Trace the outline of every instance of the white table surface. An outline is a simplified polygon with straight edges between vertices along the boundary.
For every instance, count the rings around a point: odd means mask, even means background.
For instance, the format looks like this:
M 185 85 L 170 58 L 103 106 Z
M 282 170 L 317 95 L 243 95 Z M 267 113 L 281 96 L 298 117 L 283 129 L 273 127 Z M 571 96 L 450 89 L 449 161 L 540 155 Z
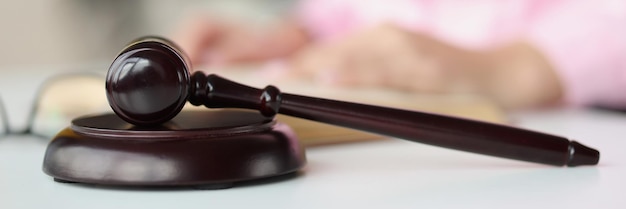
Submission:
M 23 208 L 208 208 L 542 208 L 626 208 L 626 124 L 626 115 L 593 110 L 571 110 L 567 109 L 526 112 L 511 115 L 517 126 L 568 137 L 601 151 L 600 165 L 573 168 L 555 167 L 490 157 L 429 146 L 401 140 L 389 139 L 380 141 L 311 148 L 307 150 L 308 164 L 298 177 L 270 183 L 248 185 L 221 190 L 163 189 L 124 189 L 57 183 L 41 171 L 42 163 L 47 141 L 33 136 L 15 135 L 0 137 L 0 209 Z M 24 115 L 20 104 L 10 104 L 11 114 L 18 125 L 21 121 L 14 116 Z
M 626 116 L 596 111 L 562 110 L 557 111 L 526 113 L 515 116 L 521 126 L 572 137 L 601 151 L 601 160 L 598 166 L 568 168 L 554 167 L 494 158 L 433 147 L 400 140 L 386 140 L 374 142 L 312 148 L 307 151 L 309 163 L 300 176 L 282 181 L 238 187 L 222 190 L 176 190 L 122 189 L 85 186 L 78 184 L 64 184 L 55 182 L 40 170 L 46 146 L 45 140 L 30 136 L 7 136 L 0 139 L 0 208 L 210 208 L 405 208 L 618 208 L 626 208 L 626 152 L 622 151 L 626 143 Z

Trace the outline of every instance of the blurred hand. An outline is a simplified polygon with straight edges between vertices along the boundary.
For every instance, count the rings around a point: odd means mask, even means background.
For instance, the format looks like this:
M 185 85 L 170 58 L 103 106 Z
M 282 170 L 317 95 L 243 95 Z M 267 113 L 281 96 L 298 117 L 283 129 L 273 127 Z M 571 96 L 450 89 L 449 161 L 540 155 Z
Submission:
M 505 46 L 483 51 L 474 51 L 453 46 L 425 35 L 412 32 L 387 23 L 378 27 L 356 33 L 338 40 L 311 45 L 300 51 L 289 61 L 296 75 L 311 77 L 325 84 L 357 86 L 381 86 L 417 92 L 442 93 L 469 93 L 481 95 L 507 107 L 517 108 L 549 103 L 560 98 L 561 91 L 558 80 L 549 65 L 540 53 L 531 46 L 522 42 L 513 42 Z
M 389 24 L 357 32 L 337 40 L 320 43 L 309 42 L 309 36 L 295 24 L 283 23 L 269 26 L 255 27 L 228 22 L 212 21 L 208 18 L 194 18 L 186 23 L 174 39 L 188 55 L 195 66 L 214 66 L 252 62 L 261 62 L 276 58 L 288 58 L 289 75 L 303 76 L 307 78 L 313 78 L 325 84 L 336 85 L 386 87 L 416 92 L 443 93 L 469 93 L 481 95 L 509 108 L 530 107 L 552 103 L 559 100 L 562 95 L 561 85 L 552 68 L 543 55 L 531 45 L 522 40 L 504 44 L 498 47 L 482 51 L 463 49 L 438 40 L 426 35 L 417 33 Z
M 383 86 L 421 92 L 460 92 L 475 91 L 480 83 L 482 72 L 487 70 L 479 58 L 482 54 L 450 46 L 424 35 L 416 34 L 390 24 L 386 24 L 378 27 L 356 33 L 352 35 L 336 41 L 309 46 L 295 55 L 291 61 L 292 67 L 300 74 L 307 76 L 312 76 L 325 83 L 334 85 Z

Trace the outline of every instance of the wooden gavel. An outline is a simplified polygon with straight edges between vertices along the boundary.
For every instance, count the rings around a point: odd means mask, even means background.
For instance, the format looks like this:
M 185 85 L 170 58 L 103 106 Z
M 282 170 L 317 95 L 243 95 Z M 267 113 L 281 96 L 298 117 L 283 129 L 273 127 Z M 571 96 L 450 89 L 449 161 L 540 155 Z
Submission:
M 215 75 L 205 75 L 199 71 L 190 75 L 190 65 L 182 52 L 170 41 L 156 37 L 146 37 L 131 44 L 122 51 L 110 67 L 106 82 L 107 95 L 111 106 L 116 114 L 127 122 L 140 126 L 154 126 L 170 120 L 180 112 L 187 100 L 194 105 L 203 105 L 213 108 L 222 107 L 256 109 L 264 116 L 271 117 L 278 113 L 311 120 L 375 133 L 422 143 L 487 155 L 560 166 L 596 165 L 599 160 L 599 152 L 574 141 L 560 137 L 507 126 L 415 111 L 411 111 L 282 93 L 279 89 L 270 85 L 261 90 L 230 81 Z

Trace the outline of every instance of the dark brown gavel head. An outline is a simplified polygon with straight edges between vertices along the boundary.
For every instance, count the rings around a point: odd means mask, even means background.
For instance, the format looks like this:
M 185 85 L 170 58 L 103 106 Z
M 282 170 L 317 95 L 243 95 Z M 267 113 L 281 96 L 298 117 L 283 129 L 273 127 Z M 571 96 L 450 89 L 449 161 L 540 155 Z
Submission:
M 114 111 L 119 117 L 132 124 L 146 126 L 157 125 L 169 120 L 178 114 L 186 102 L 190 87 L 190 65 L 185 56 L 174 44 L 165 39 L 154 37 L 145 37 L 134 42 L 122 50 L 110 67 L 106 81 L 106 92 L 109 103 Z

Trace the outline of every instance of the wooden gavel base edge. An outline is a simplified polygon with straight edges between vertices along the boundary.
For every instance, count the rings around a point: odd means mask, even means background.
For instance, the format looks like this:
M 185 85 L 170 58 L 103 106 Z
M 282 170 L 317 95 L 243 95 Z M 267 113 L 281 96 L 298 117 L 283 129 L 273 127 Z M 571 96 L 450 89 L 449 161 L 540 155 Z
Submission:
M 290 127 L 271 119 L 264 118 L 255 112 L 234 110 L 207 111 L 183 112 L 171 121 L 160 127 L 145 128 L 132 126 L 112 114 L 85 117 L 74 120 L 72 126 L 63 130 L 51 140 L 47 148 L 43 165 L 44 172 L 59 182 L 71 182 L 110 186 L 135 187 L 157 186 L 161 187 L 178 186 L 188 186 L 206 189 L 218 189 L 231 187 L 235 183 L 271 178 L 295 173 L 306 164 L 305 152 Z

